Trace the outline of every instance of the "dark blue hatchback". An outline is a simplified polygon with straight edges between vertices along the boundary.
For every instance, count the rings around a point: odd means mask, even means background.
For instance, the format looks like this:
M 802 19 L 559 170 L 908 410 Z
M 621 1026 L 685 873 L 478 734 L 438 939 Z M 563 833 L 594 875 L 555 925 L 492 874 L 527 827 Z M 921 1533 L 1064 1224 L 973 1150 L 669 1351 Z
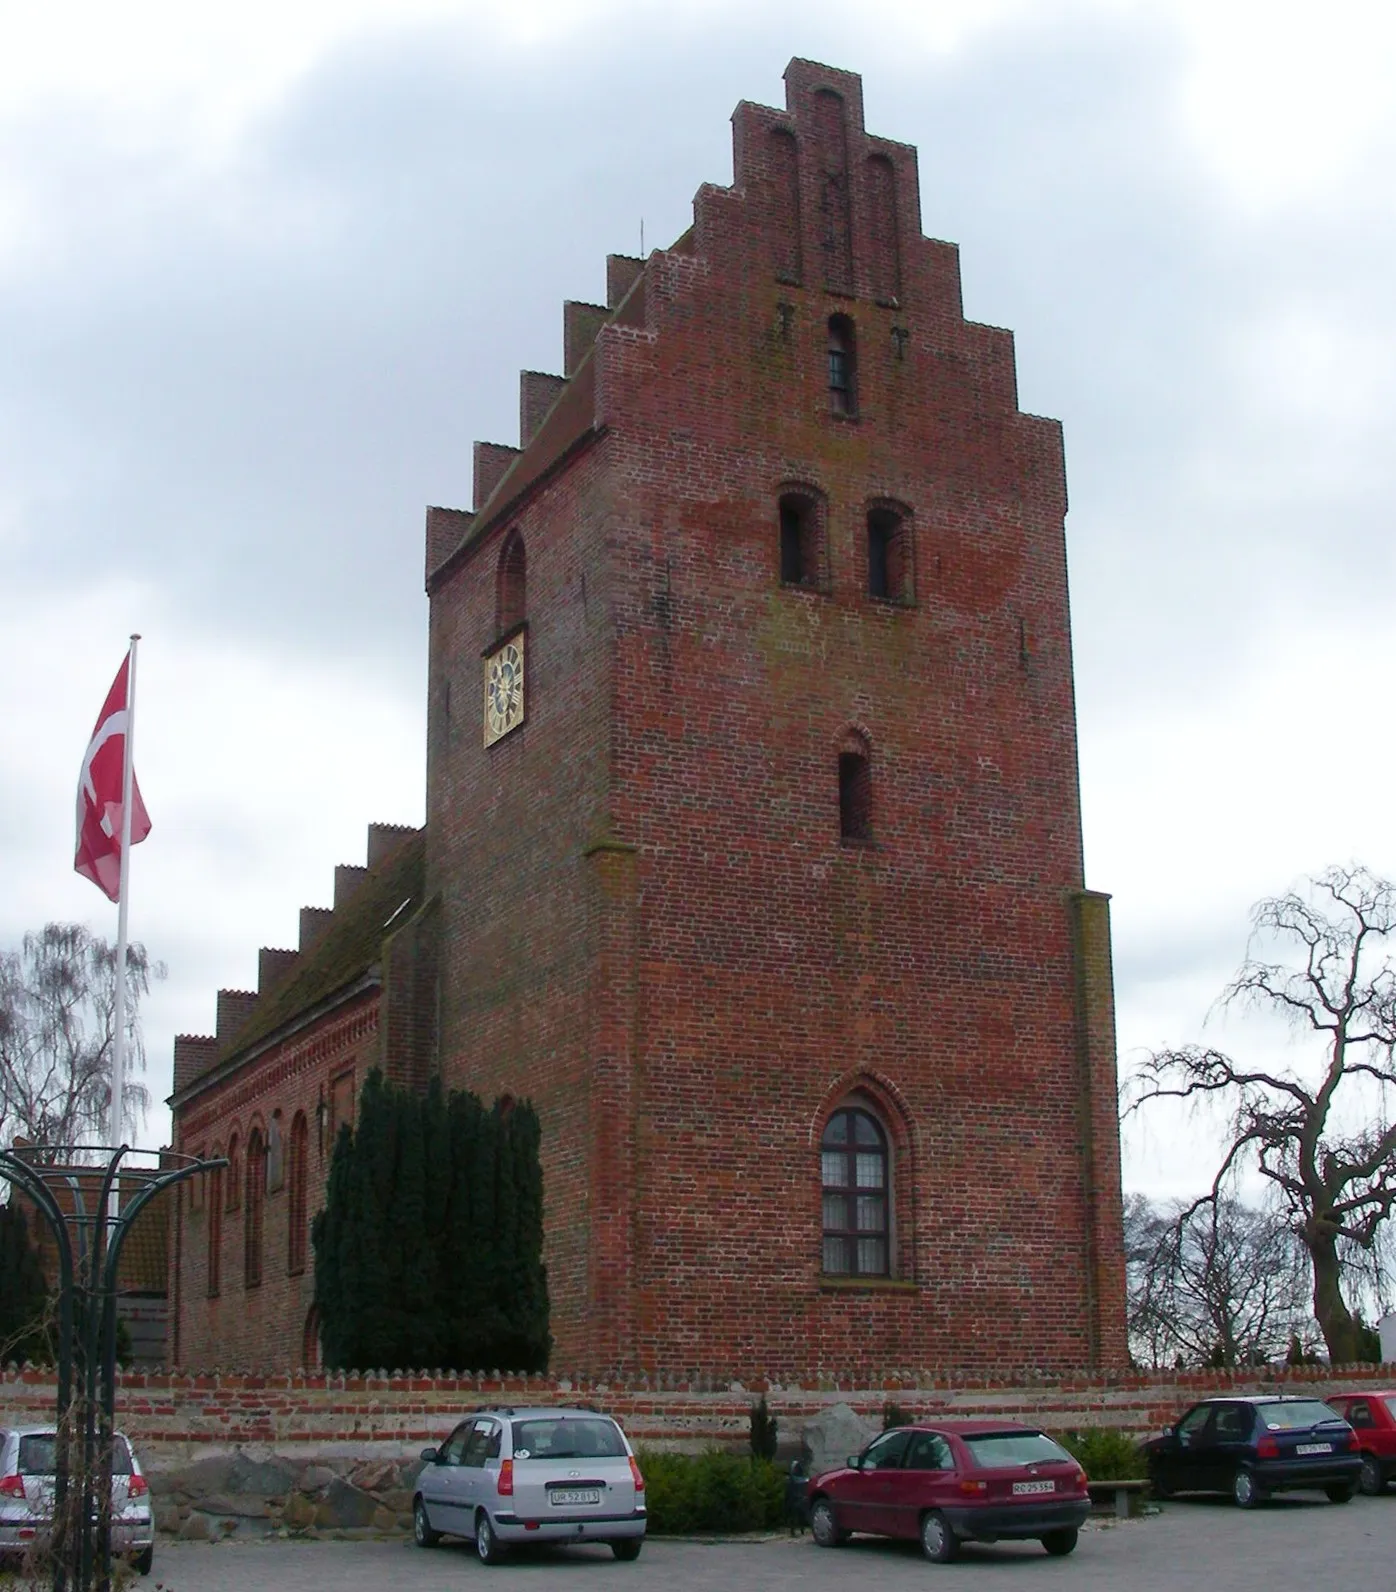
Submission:
M 1168 1432 L 1144 1444 L 1151 1484 L 1159 1498 L 1185 1492 L 1229 1493 L 1241 1508 L 1254 1507 L 1275 1491 L 1321 1489 L 1332 1502 L 1345 1503 L 1352 1497 L 1362 1464 L 1352 1428 L 1325 1403 L 1313 1398 L 1277 1396 L 1207 1400 L 1190 1408 Z

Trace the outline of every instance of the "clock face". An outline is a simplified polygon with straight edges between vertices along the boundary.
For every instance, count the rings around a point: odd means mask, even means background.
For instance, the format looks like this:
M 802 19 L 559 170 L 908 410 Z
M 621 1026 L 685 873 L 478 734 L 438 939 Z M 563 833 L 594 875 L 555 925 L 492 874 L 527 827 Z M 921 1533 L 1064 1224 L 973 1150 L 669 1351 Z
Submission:
M 521 724 L 524 716 L 524 635 L 520 634 L 500 647 L 484 661 L 484 743 L 487 748 Z

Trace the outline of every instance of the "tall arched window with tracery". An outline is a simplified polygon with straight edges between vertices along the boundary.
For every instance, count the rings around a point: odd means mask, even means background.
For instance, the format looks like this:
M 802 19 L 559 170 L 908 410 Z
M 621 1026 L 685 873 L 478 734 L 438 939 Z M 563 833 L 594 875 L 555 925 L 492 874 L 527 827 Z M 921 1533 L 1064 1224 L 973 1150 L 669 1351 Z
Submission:
M 259 1128 L 252 1128 L 248 1138 L 245 1156 L 246 1176 L 244 1222 L 245 1287 L 249 1289 L 261 1285 L 263 1271 L 264 1214 L 266 1191 L 266 1143 Z
M 526 575 L 526 552 L 523 537 L 517 530 L 510 530 L 504 542 L 497 567 L 496 590 L 496 636 L 502 636 L 524 622 L 527 610 Z
M 306 1265 L 308 1146 L 308 1128 L 304 1112 L 297 1112 L 293 1120 L 289 1139 L 287 1172 L 288 1194 L 288 1272 L 293 1275 L 304 1272 Z
M 847 1105 L 831 1113 L 821 1139 L 821 1171 L 823 1218 L 823 1272 L 829 1276 L 890 1276 L 891 1190 L 889 1145 L 886 1131 L 876 1117 L 862 1106 Z

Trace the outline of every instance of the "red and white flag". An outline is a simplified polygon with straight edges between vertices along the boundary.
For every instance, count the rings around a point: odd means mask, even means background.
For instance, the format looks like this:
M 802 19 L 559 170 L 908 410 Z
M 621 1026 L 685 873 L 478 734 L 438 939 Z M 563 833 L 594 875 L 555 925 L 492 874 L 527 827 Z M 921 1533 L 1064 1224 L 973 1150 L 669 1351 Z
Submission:
M 129 717 L 128 698 L 130 654 L 123 662 L 100 713 L 83 762 L 77 798 L 77 836 L 75 870 L 91 880 L 115 903 L 120 895 L 123 776 Z M 133 774 L 130 841 L 133 846 L 147 837 L 151 825 Z

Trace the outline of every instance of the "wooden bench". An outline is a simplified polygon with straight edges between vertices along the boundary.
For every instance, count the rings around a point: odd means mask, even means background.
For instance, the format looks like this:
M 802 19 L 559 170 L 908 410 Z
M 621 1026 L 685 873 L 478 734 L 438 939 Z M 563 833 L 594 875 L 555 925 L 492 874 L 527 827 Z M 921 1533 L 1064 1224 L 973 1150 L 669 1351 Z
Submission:
M 1113 1498 L 1114 1512 L 1117 1518 L 1124 1519 L 1129 1517 L 1131 1496 L 1141 1494 L 1148 1488 L 1149 1484 L 1145 1479 L 1087 1481 L 1087 1489 L 1093 1504 L 1102 1503 Z

